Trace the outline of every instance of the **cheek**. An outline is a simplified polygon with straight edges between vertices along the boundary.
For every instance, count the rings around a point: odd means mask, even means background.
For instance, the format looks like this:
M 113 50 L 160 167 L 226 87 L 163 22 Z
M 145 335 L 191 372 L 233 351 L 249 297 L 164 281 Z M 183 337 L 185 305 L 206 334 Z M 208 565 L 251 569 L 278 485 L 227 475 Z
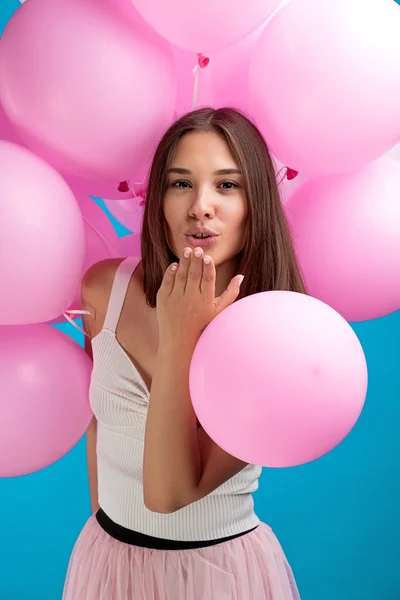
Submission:
M 241 203 L 236 213 L 235 224 L 235 241 L 236 251 L 238 252 L 242 250 L 245 244 L 248 226 L 248 215 L 249 213 L 248 208 L 247 203 Z
M 248 216 L 248 210 L 247 203 L 240 199 L 235 203 L 228 206 L 225 214 L 225 218 L 231 223 L 232 227 L 239 232 L 245 229 L 247 224 Z

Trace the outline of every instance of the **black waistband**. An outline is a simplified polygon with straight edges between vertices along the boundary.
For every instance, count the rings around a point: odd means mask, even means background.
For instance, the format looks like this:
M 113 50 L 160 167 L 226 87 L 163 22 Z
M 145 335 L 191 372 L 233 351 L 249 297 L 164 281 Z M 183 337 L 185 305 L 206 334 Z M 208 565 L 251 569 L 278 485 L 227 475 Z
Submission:
M 195 549 L 213 546 L 242 536 L 254 530 L 257 526 L 247 531 L 228 537 L 216 540 L 194 541 L 195 542 L 168 540 L 154 537 L 130 530 L 112 521 L 101 508 L 96 512 L 96 518 L 102 529 L 112 537 L 124 543 L 140 547 L 159 550 L 178 550 Z

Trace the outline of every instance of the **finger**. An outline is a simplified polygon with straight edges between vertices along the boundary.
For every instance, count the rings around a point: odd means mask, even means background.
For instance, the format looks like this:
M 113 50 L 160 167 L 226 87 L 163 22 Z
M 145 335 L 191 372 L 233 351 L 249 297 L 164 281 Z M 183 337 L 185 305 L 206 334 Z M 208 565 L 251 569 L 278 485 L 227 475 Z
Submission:
M 205 255 L 203 259 L 203 275 L 201 283 L 201 291 L 205 298 L 209 300 L 214 301 L 215 297 L 215 290 L 216 274 L 215 265 L 213 260 L 209 255 Z
M 192 248 L 185 248 L 179 263 L 175 278 L 174 292 L 181 294 L 185 292 L 187 281 L 188 272 L 191 260 L 192 252 Z
M 168 297 L 171 293 L 174 287 L 175 279 L 178 268 L 178 264 L 173 262 L 167 269 L 164 274 L 161 286 L 160 286 L 158 294 L 159 297 Z
M 190 265 L 188 270 L 187 283 L 185 293 L 187 294 L 200 293 L 200 287 L 203 274 L 203 261 L 204 253 L 201 248 L 195 248 L 192 254 Z
M 227 288 L 220 297 L 216 299 L 217 314 L 226 308 L 234 302 L 238 296 L 240 292 L 240 286 L 244 278 L 243 274 L 233 277 Z

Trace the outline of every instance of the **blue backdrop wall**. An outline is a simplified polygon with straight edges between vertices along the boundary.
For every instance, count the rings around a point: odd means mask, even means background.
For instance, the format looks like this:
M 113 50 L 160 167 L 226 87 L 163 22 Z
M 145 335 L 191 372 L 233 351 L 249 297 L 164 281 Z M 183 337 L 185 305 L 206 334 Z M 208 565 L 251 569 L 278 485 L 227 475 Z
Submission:
M 272 526 L 280 539 L 296 573 L 303 600 L 400 600 L 400 515 L 400 438 L 398 431 L 400 420 L 400 313 L 379 320 L 354 326 L 368 359 L 370 384 L 366 407 L 355 429 L 341 445 L 327 456 L 311 464 L 295 469 L 264 471 L 256 498 L 257 509 L 260 517 Z M 0 479 L 0 600 L 60 600 L 69 556 L 75 540 L 89 513 L 89 501 L 84 439 L 69 454 L 56 464 L 36 474 L 14 479 Z M 19 3 L 15 0 L 0 0 L 0 33 Z M 60 327 L 82 344 L 81 335 L 68 325 Z

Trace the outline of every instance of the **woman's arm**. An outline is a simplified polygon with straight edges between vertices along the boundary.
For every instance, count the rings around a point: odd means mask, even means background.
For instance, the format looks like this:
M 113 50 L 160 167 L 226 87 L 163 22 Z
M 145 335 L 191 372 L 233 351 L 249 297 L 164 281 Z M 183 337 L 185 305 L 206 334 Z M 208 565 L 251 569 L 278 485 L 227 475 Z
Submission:
M 97 438 L 97 422 L 94 416 L 86 432 L 86 443 L 87 461 L 89 482 L 91 513 L 95 513 L 99 509 L 98 498 L 98 489 L 97 466 L 97 456 L 96 452 Z M 92 354 L 91 339 L 85 337 L 85 350 L 92 360 L 93 358 Z
M 215 267 L 211 260 L 203 264 L 202 256 L 191 260 L 183 257 L 177 270 L 172 266 L 166 272 L 157 300 L 157 313 L 160 330 L 160 344 L 152 383 L 147 421 L 144 454 L 144 500 L 147 507 L 154 512 L 169 513 L 178 510 L 207 495 L 244 468 L 245 463 L 231 456 L 218 447 L 203 431 L 197 429 L 197 422 L 190 398 L 189 387 L 189 372 L 192 355 L 200 334 L 216 314 L 233 302 L 239 293 L 240 277 L 235 277 L 221 297 L 215 300 Z
M 89 481 L 90 499 L 91 511 L 93 515 L 99 508 L 98 499 L 98 488 L 97 465 L 96 445 L 97 443 L 97 422 L 94 416 L 87 430 L 86 438 L 87 460 Z
M 165 513 L 174 512 L 206 496 L 244 468 L 246 464 L 225 452 L 214 443 L 202 429 L 198 430 L 196 416 L 192 407 L 189 390 L 189 370 L 193 348 L 171 345 L 160 348 L 152 384 L 146 431 L 144 469 L 144 500 L 148 509 L 154 512 Z

